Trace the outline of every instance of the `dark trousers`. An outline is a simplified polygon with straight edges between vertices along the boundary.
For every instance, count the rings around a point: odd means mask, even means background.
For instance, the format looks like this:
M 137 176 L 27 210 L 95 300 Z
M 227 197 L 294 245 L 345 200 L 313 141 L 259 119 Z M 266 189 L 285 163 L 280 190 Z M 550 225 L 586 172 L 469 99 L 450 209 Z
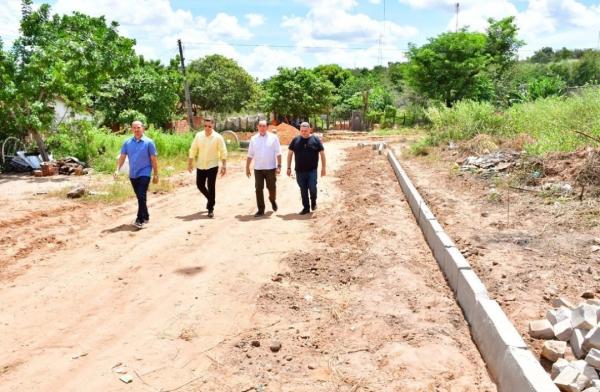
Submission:
M 147 192 L 150 182 L 150 177 L 146 176 L 135 178 L 130 178 L 132 186 L 137 198 L 138 204 L 137 221 L 141 222 L 145 220 L 149 220 L 149 215 L 147 205 Z
M 207 209 L 210 213 L 214 210 L 215 200 L 215 188 L 217 175 L 218 171 L 218 167 L 208 169 L 204 170 L 197 169 L 196 184 L 201 193 L 207 198 Z
M 304 172 L 296 172 L 296 176 L 297 182 L 300 188 L 303 207 L 304 210 L 309 210 L 311 205 L 316 207 L 317 193 L 317 169 L 312 170 Z M 309 192 L 310 194 L 310 199 L 311 203 L 309 205 Z
M 264 212 L 265 208 L 265 204 L 263 191 L 265 182 L 269 193 L 269 200 L 272 202 L 276 201 L 276 169 L 272 169 L 268 170 L 254 170 L 255 178 L 255 185 L 257 206 L 259 211 Z

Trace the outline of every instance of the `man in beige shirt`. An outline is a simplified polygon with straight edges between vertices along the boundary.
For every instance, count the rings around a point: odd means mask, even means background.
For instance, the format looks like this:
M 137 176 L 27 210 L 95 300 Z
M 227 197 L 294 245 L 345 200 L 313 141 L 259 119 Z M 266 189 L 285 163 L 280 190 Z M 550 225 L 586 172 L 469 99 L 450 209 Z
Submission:
M 221 135 L 214 131 L 213 127 L 214 123 L 212 118 L 208 117 L 204 119 L 204 132 L 199 132 L 196 134 L 189 151 L 188 170 L 191 174 L 195 162 L 196 170 L 196 183 L 199 190 L 207 199 L 208 218 L 214 218 L 215 192 L 216 179 L 218 171 L 219 160 L 223 161 L 220 172 L 223 177 L 226 173 L 226 167 L 227 151 L 225 142 Z

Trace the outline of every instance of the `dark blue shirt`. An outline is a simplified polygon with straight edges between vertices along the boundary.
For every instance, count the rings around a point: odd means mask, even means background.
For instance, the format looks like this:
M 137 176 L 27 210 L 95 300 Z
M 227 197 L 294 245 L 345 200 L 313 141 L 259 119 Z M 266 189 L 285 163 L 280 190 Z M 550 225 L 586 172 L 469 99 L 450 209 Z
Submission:
M 295 170 L 299 172 L 306 172 L 318 169 L 319 153 L 324 150 L 323 144 L 318 137 L 312 135 L 307 138 L 303 138 L 302 136 L 296 136 L 291 142 L 288 148 L 294 152 L 295 160 Z
M 149 138 L 142 136 L 142 138 L 138 140 L 134 137 L 127 139 L 124 143 L 121 149 L 121 154 L 127 155 L 129 163 L 129 177 L 133 179 L 141 177 L 150 177 L 152 170 L 151 160 L 150 157 L 158 155 L 153 141 Z

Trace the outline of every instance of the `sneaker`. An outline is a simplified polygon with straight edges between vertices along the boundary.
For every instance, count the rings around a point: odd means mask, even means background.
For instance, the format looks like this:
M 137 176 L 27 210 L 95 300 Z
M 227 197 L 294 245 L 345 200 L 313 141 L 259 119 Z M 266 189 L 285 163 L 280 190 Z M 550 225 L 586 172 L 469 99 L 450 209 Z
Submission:
M 311 208 L 313 211 L 317 209 L 317 206 L 316 202 L 312 204 L 311 207 Z
M 144 225 L 148 224 L 149 223 L 149 219 L 143 219 L 142 222 Z
M 278 209 L 278 206 L 276 202 L 277 201 L 271 201 L 272 209 L 275 213 Z
M 214 212 L 213 211 L 209 211 L 208 213 L 208 217 L 211 218 L 215 217 L 214 216 Z
M 136 219 L 133 224 L 136 228 L 141 229 L 143 228 L 143 222 Z
M 259 217 L 264 216 L 264 211 L 259 211 L 261 210 L 257 211 L 254 215 L 254 217 Z
M 305 215 L 310 213 L 310 210 L 308 209 L 304 209 L 300 211 L 299 214 L 300 215 Z

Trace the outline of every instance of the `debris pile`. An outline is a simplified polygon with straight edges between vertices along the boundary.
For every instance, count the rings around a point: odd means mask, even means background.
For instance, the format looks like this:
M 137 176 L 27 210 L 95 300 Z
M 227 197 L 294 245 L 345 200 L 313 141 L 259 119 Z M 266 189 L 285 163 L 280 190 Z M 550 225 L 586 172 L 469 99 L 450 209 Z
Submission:
M 561 391 L 576 392 L 600 392 L 600 377 L 598 373 L 600 369 L 600 328 L 599 324 L 600 310 L 600 299 L 589 299 L 576 306 L 569 301 L 561 298 L 553 301 L 554 308 L 548 311 L 545 319 L 532 321 L 529 324 L 529 333 L 532 338 L 545 340 L 541 353 L 541 357 L 553 363 L 551 371 L 551 376 L 554 382 Z M 587 293 L 582 297 L 587 298 L 593 297 L 593 293 Z
M 478 156 L 469 156 L 459 163 L 462 171 L 469 171 L 480 172 L 483 174 L 488 174 L 505 171 L 516 166 L 521 154 L 517 152 L 509 150 L 499 150 L 491 153 Z
M 86 164 L 73 157 L 70 157 L 58 160 L 49 162 L 42 162 L 39 169 L 33 169 L 33 175 L 37 177 L 48 176 L 52 176 L 57 174 L 68 175 L 81 175 L 88 174 L 88 169 L 85 168 Z

